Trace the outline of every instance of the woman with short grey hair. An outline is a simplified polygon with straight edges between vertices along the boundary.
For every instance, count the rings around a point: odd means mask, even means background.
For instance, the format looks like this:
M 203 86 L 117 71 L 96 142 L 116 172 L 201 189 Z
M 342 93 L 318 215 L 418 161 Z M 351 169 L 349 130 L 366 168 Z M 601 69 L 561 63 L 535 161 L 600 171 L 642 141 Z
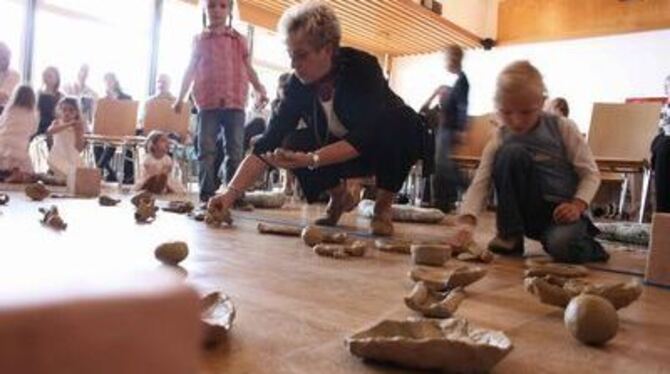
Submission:
M 374 175 L 377 187 L 376 202 L 371 227 L 373 235 L 392 236 L 391 207 L 395 195 L 405 181 L 410 169 L 421 154 L 421 130 L 419 116 L 401 100 L 389 87 L 376 58 L 370 54 L 352 48 L 340 47 L 341 34 L 339 22 L 333 9 L 324 1 L 309 1 L 293 6 L 285 12 L 280 22 L 294 71 L 286 87 L 284 96 L 270 120 L 268 129 L 255 145 L 253 153 L 244 160 L 225 192 L 211 201 L 211 205 L 227 208 L 261 175 L 267 165 L 293 170 L 308 201 L 313 202 L 326 190 L 331 198 L 324 216 L 315 222 L 320 225 L 335 226 L 343 213 L 354 209 L 358 201 L 346 188 L 347 179 Z

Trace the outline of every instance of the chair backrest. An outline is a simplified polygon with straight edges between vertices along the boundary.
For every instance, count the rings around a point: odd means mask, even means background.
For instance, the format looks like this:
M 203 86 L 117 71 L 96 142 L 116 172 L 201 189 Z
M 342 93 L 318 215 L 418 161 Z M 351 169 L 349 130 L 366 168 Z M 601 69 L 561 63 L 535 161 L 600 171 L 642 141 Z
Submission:
M 138 105 L 138 101 L 106 99 L 97 100 L 96 111 L 94 117 L 93 132 L 95 135 L 119 137 L 124 136 L 134 136 L 136 131 L 137 121 Z
M 481 156 L 486 145 L 491 138 L 495 134 L 496 126 L 493 114 L 485 114 L 485 115 L 469 117 L 467 129 L 464 136 L 463 143 L 458 145 L 454 150 L 453 156 L 470 157 L 481 157 Z
M 588 143 L 593 153 L 596 158 L 609 158 L 639 161 L 648 160 L 650 156 L 650 145 L 658 130 L 658 121 L 662 103 L 631 103 L 627 104 L 611 103 L 594 103 L 588 138 Z
M 154 130 L 159 130 L 165 132 L 171 132 L 179 134 L 183 140 L 187 138 L 189 127 L 189 121 L 190 111 L 185 108 L 178 114 L 172 109 L 172 101 L 162 99 L 148 100 L 145 106 L 144 131 L 145 135 Z

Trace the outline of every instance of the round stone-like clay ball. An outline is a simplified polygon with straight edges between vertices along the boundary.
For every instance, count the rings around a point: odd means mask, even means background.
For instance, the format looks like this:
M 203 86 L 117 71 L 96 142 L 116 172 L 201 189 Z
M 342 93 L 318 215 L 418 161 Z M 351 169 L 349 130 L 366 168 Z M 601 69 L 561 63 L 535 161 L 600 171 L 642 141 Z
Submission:
M 594 345 L 601 345 L 612 339 L 616 335 L 618 328 L 618 316 L 614 307 L 609 301 L 599 296 L 591 295 L 579 295 L 571 300 L 564 312 L 564 322 L 566 327 L 574 337 L 585 344 Z
M 319 228 L 312 226 L 307 226 L 302 230 L 301 237 L 305 244 L 312 247 L 323 242 L 324 238 L 323 232 Z
M 156 258 L 160 261 L 165 264 L 174 266 L 178 264 L 182 261 L 187 257 L 189 252 L 187 243 L 181 242 L 170 242 L 159 245 L 156 249 L 154 253 Z

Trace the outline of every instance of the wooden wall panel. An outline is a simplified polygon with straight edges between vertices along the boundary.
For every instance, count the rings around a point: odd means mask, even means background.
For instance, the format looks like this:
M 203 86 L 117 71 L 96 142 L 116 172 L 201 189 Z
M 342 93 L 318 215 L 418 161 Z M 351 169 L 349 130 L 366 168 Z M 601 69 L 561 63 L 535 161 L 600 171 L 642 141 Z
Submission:
M 670 0 L 502 0 L 499 5 L 498 34 L 498 39 L 501 44 L 531 42 L 566 39 L 643 31 L 657 29 L 670 28 Z

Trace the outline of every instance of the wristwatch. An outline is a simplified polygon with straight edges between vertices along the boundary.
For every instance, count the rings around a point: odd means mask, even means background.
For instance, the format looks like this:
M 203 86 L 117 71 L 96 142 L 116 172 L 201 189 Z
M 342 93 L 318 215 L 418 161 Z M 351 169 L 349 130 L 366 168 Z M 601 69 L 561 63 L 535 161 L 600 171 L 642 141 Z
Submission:
M 319 166 L 320 158 L 318 154 L 314 152 L 307 153 L 310 158 L 311 163 L 310 164 L 308 167 L 309 170 L 314 170 L 318 168 Z

